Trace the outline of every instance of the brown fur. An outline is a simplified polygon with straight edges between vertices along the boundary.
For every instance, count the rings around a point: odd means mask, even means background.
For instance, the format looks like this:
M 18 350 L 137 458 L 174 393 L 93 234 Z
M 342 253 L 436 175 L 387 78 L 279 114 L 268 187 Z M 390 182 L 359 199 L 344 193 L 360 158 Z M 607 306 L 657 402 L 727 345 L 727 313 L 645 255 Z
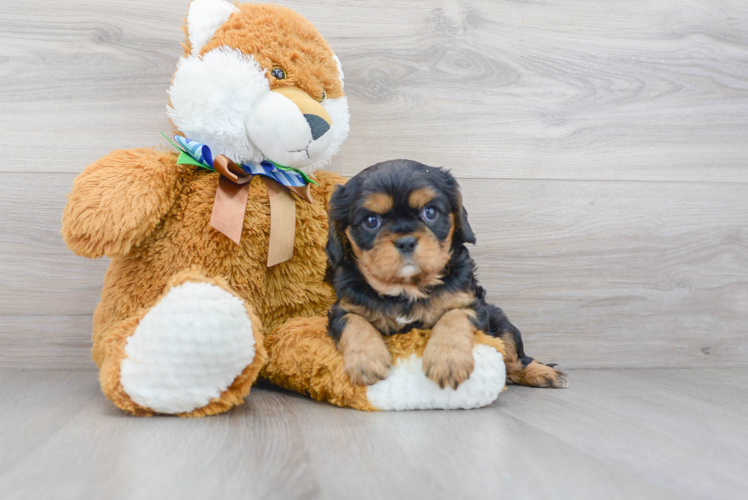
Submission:
M 380 232 L 372 248 L 366 252 L 357 246 L 350 234 L 350 228 L 347 228 L 346 235 L 357 261 L 358 268 L 369 284 L 380 294 L 397 296 L 405 293 L 413 299 L 422 299 L 428 296 L 427 289 L 441 283 L 440 275 L 450 258 L 451 237 L 441 243 L 430 231 L 423 229 L 409 235 L 418 238 L 418 244 L 412 257 L 404 257 L 397 249 L 394 244 L 395 240 L 405 235 L 395 234 L 385 231 Z M 408 263 L 412 263 L 419 268 L 420 272 L 412 277 L 405 278 L 397 276 L 400 269 Z
M 393 200 L 391 196 L 385 193 L 374 193 L 369 195 L 368 195 L 363 204 L 363 207 L 378 214 L 384 214 L 390 211 L 393 206 Z
M 408 202 L 411 207 L 415 209 L 419 209 L 423 207 L 433 200 L 436 194 L 431 188 L 420 188 L 415 190 L 411 193 L 409 197 Z
M 345 316 L 347 322 L 340 339 L 339 347 L 344 359 L 345 371 L 353 383 L 359 385 L 370 385 L 385 378 L 391 363 L 391 357 L 380 333 L 365 319 L 355 314 L 349 314 Z
M 266 187 L 259 176 L 252 180 L 240 247 L 210 227 L 209 223 L 219 174 L 176 164 L 177 155 L 148 149 L 114 151 L 88 167 L 76 180 L 63 215 L 62 234 L 69 247 L 80 255 L 91 257 L 110 256 L 112 260 L 105 278 L 102 299 L 95 312 L 92 356 L 102 370 L 102 386 L 106 395 L 122 408 L 138 414 L 143 414 L 122 398 L 110 377 L 118 378 L 118 371 L 111 368 L 123 356 L 118 346 L 132 333 L 137 322 L 160 298 L 175 275 L 190 268 L 205 279 L 223 279 L 231 291 L 251 305 L 266 331 L 293 317 L 324 315 L 334 300 L 333 289 L 324 279 L 327 259 L 324 250 L 327 232 L 326 204 L 335 185 L 345 181 L 339 176 L 324 172 L 314 174 L 319 186 L 312 186 L 313 203 L 298 201 L 294 257 L 289 261 L 271 268 L 266 267 L 270 211 Z M 237 393 L 231 392 L 224 401 L 234 401 Z
M 133 403 L 122 389 L 118 376 L 126 339 L 133 334 L 139 321 L 180 278 L 215 283 L 245 300 L 258 339 L 291 318 L 324 315 L 335 297 L 331 286 L 325 282 L 327 223 L 326 206 L 334 186 L 345 181 L 334 173 L 316 172 L 317 186 L 311 186 L 312 204 L 297 200 L 294 258 L 269 269 L 266 265 L 270 213 L 267 190 L 260 176 L 251 180 L 241 243 L 239 247 L 209 226 L 219 175 L 192 166 L 176 165 L 177 153 L 142 149 L 114 151 L 87 167 L 75 181 L 62 220 L 62 235 L 69 247 L 79 255 L 96 258 L 106 255 L 112 259 L 106 275 L 101 300 L 95 312 L 92 355 L 100 369 L 103 392 L 122 409 L 141 416 L 152 412 Z M 230 46 L 252 56 L 266 71 L 271 89 L 290 95 L 303 110 L 320 110 L 323 89 L 331 99 L 344 95 L 331 48 L 311 23 L 290 9 L 274 5 L 244 4 L 215 34 L 200 54 L 221 46 Z M 190 414 L 201 415 L 221 412 L 242 401 L 266 357 L 260 347 L 255 360 L 216 401 Z M 275 65 L 284 68 L 288 78 L 278 81 L 269 73 Z M 291 348 L 291 357 L 302 358 L 308 354 Z M 192 51 L 187 39 L 185 56 Z M 317 112 L 324 119 L 330 119 L 326 112 Z M 286 376 L 296 376 L 292 369 Z
M 320 185 L 312 187 L 313 200 L 321 200 L 312 204 L 297 201 L 297 221 L 294 257 L 289 261 L 267 269 L 266 261 L 270 215 L 267 189 L 259 176 L 250 182 L 250 190 L 241 243 L 239 247 L 208 225 L 219 174 L 193 170 L 184 175 L 180 199 L 160 224 L 126 255 L 113 258 L 106 276 L 101 302 L 96 311 L 94 322 L 94 358 L 98 359 L 96 343 L 104 337 L 109 326 L 134 314 L 143 307 L 151 307 L 171 276 L 180 270 L 196 265 L 204 270 L 206 276 L 226 277 L 238 295 L 252 304 L 266 329 L 271 329 L 291 317 L 324 314 L 334 299 L 332 288 L 324 281 L 326 262 L 323 246 L 327 230 L 324 206 L 334 185 L 344 180 L 334 174 L 319 172 L 315 176 Z M 123 210 L 124 214 L 133 214 L 134 210 Z
M 432 329 L 430 338 L 423 354 L 423 366 L 426 376 L 443 388 L 448 386 L 455 389 L 463 382 L 468 379 L 474 368 L 474 359 L 472 354 L 476 329 L 471 320 L 475 313 L 471 310 L 465 309 L 456 309 L 445 313 Z
M 523 367 L 521 362 L 517 359 L 515 341 L 508 335 L 504 340 L 506 347 L 505 361 L 507 373 L 507 377 L 514 383 L 533 387 L 552 388 L 562 388 L 568 386 L 568 380 L 566 374 L 552 367 L 545 365 L 534 360 L 525 367 Z
M 343 357 L 327 333 L 327 318 L 321 317 L 292 319 L 266 335 L 265 347 L 271 355 L 261 375 L 275 385 L 307 395 L 318 401 L 325 401 L 341 407 L 348 406 L 359 410 L 372 411 L 376 409 L 369 403 L 366 394 L 366 386 L 353 384 L 344 370 Z
M 322 99 L 323 88 L 329 98 L 336 98 L 344 95 L 343 89 L 336 63 L 332 58 L 333 52 L 326 41 L 312 24 L 299 14 L 289 8 L 270 4 L 239 4 L 240 12 L 234 13 L 224 25 L 216 31 L 213 37 L 200 51 L 201 55 L 223 45 L 238 49 L 254 58 L 267 72 L 271 89 L 288 86 L 296 86 L 318 101 Z M 275 80 L 269 73 L 275 67 L 281 67 L 288 76 L 283 80 Z M 187 55 L 191 49 L 188 39 L 184 49 Z
M 162 219 L 173 204 L 184 183 L 184 175 L 189 169 L 176 165 L 176 155 L 147 148 L 129 150 L 115 150 L 90 165 L 75 180 L 62 217 L 62 236 L 69 248 L 79 255 L 90 258 L 113 257 L 126 254 L 134 246 L 140 244 Z

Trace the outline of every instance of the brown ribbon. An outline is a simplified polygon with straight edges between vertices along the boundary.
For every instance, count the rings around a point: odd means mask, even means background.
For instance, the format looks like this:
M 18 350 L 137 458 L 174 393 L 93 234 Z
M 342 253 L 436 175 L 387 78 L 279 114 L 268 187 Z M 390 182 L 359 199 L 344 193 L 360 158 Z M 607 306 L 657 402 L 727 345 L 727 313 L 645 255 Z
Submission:
M 253 176 L 245 171 L 226 156 L 221 154 L 216 157 L 213 165 L 216 171 L 233 182 L 242 185 L 248 183 Z
M 249 183 L 239 184 L 234 183 L 231 179 L 221 174 L 216 193 L 213 209 L 211 216 L 210 225 L 236 243 L 240 243 L 249 190 Z
M 237 244 L 240 243 L 249 191 L 249 183 L 253 176 L 245 171 L 224 155 L 218 155 L 214 160 L 214 168 L 221 174 L 218 185 L 210 222 L 211 226 L 225 235 Z M 267 266 L 270 267 L 292 259 L 293 253 L 296 217 L 295 212 L 295 202 L 289 190 L 311 204 L 312 200 L 310 184 L 300 187 L 286 187 L 272 179 L 262 176 L 268 191 L 271 215 L 271 224 L 269 237 Z

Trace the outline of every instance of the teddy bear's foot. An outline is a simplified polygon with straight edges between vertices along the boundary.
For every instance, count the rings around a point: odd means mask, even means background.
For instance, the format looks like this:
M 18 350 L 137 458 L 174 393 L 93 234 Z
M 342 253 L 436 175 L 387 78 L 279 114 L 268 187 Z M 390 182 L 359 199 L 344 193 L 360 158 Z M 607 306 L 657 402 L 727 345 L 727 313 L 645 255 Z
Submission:
M 242 402 L 256 378 L 265 358 L 260 324 L 247 304 L 219 280 L 205 278 L 193 270 L 173 277 L 157 304 L 137 317 L 123 321 L 106 337 L 108 358 L 102 367 L 101 378 L 103 391 L 118 407 L 138 415 L 158 413 L 198 416 L 220 413 Z

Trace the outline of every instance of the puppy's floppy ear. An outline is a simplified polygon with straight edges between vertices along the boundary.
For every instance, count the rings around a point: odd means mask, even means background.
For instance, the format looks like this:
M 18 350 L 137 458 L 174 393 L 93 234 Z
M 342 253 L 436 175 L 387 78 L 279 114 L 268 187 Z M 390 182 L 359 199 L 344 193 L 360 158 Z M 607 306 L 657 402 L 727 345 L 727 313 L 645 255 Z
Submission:
M 344 185 L 338 185 L 331 197 L 328 209 L 328 220 L 329 226 L 328 239 L 326 247 L 326 253 L 333 269 L 340 267 L 344 262 L 347 251 L 347 239 L 344 232 L 347 226 L 348 206 L 348 197 Z
M 468 221 L 467 211 L 462 204 L 462 197 L 458 190 L 457 195 L 457 211 L 455 214 L 455 225 L 456 223 L 455 233 L 465 242 L 472 244 L 476 244 L 476 238 Z
M 437 170 L 441 176 L 442 188 L 445 189 L 449 196 L 454 216 L 455 226 L 455 243 L 467 243 L 476 244 L 476 238 L 468 221 L 467 212 L 463 205 L 462 197 L 459 184 L 450 171 L 444 168 L 438 168 Z

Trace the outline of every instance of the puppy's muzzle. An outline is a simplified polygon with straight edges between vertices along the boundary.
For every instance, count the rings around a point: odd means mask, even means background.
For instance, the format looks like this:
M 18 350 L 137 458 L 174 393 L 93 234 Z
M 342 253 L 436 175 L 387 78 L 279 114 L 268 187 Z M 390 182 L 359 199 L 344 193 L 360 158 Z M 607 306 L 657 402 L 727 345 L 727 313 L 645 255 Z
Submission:
M 418 241 L 415 237 L 410 236 L 406 236 L 397 239 L 394 243 L 396 247 L 402 254 L 407 256 L 411 255 L 414 251 L 417 245 Z

